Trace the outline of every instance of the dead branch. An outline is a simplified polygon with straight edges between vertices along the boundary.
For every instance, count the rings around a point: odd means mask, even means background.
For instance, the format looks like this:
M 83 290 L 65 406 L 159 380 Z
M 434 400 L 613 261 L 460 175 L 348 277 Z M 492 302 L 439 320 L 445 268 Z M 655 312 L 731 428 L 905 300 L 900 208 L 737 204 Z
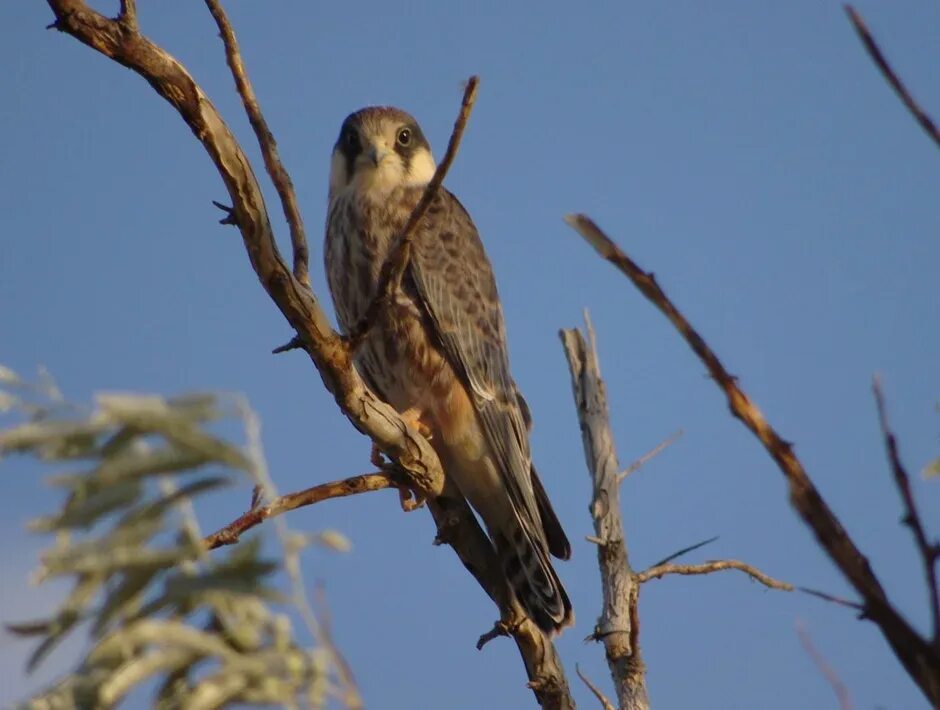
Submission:
M 880 426 L 893 478 L 901 496 L 905 512 L 901 522 L 911 530 L 924 567 L 929 598 L 934 644 L 940 644 L 940 596 L 936 568 L 936 564 L 940 550 L 936 544 L 932 544 L 928 539 L 923 520 L 919 512 L 911 489 L 910 478 L 901 461 L 896 438 L 889 425 L 884 397 L 879 378 L 875 377 L 873 381 L 873 389 Z
M 580 423 L 587 467 L 592 484 L 592 497 L 590 509 L 597 541 L 597 553 L 602 585 L 603 605 L 593 636 L 603 642 L 607 661 L 621 710 L 646 710 L 649 704 L 645 681 L 645 666 L 640 651 L 637 609 L 639 586 L 629 562 L 626 540 L 621 518 L 618 478 L 620 468 L 610 427 L 605 385 L 601 379 L 593 329 L 587 320 L 588 342 L 578 329 L 562 330 L 560 334 L 569 366 L 575 403 Z
M 920 635 L 893 606 L 866 558 L 855 544 L 820 494 L 793 451 L 791 443 L 783 439 L 739 386 L 736 378 L 729 373 L 712 350 L 661 289 L 652 273 L 645 272 L 585 215 L 569 215 L 566 220 L 599 254 L 625 274 L 642 294 L 664 314 L 707 368 L 713 379 L 725 394 L 732 414 L 742 422 L 764 446 L 783 474 L 789 486 L 790 501 L 804 522 L 814 533 L 818 542 L 864 601 L 866 615 L 877 624 L 899 660 L 933 705 L 940 706 L 940 651 Z
M 854 28 L 864 45 L 868 53 L 880 70 L 884 77 L 907 108 L 924 130 L 939 147 L 940 145 L 940 131 L 928 114 L 924 111 L 912 96 L 904 84 L 885 58 L 874 38 L 869 31 L 863 19 L 853 6 L 847 4 L 844 8 Z
M 866 618 L 866 613 L 864 605 L 822 591 L 804 587 L 798 587 L 799 591 L 835 604 L 853 609 L 859 612 L 859 618 Z
M 667 448 L 678 440 L 685 433 L 680 429 L 651 450 L 632 463 L 618 475 L 618 483 L 622 483 L 625 478 L 639 469 L 662 452 Z
M 688 553 L 701 548 L 718 540 L 720 536 L 713 536 L 713 537 L 683 548 L 671 554 L 655 563 L 652 567 L 655 567 L 666 564 Z
M 503 576 L 488 540 L 465 501 L 447 488 L 438 457 L 425 438 L 404 422 L 395 410 L 368 389 L 352 364 L 350 350 L 334 330 L 313 292 L 291 272 L 278 250 L 261 190 L 245 153 L 208 97 L 178 60 L 137 31 L 132 1 L 124 2 L 124 14 L 115 21 L 93 10 L 82 0 L 47 0 L 56 18 L 52 26 L 142 76 L 177 111 L 209 154 L 229 193 L 233 218 L 259 281 L 303 343 L 324 384 L 352 425 L 371 439 L 384 454 L 402 468 L 410 486 L 426 498 L 438 528 L 438 538 L 451 545 L 469 571 L 499 607 L 501 618 L 511 626 L 537 700 L 545 707 L 562 708 L 574 707 L 562 666 L 551 641 L 524 617 L 517 604 L 510 603 Z
M 815 646 L 809 633 L 803 624 L 797 622 L 797 634 L 804 649 L 825 679 L 832 688 L 838 701 L 840 710 L 852 710 L 853 705 L 847 689 L 837 674 Z
M 390 254 L 383 265 L 373 299 L 364 314 L 351 333 L 347 334 L 351 349 L 355 350 L 367 335 L 378 314 L 381 307 L 392 299 L 399 288 L 410 259 L 413 234 L 418 224 L 427 211 L 441 186 L 456 156 L 464 132 L 475 102 L 479 81 L 478 77 L 472 75 L 466 84 L 460 110 L 452 131 L 444 157 L 437 166 L 418 203 L 412 212 Z
M 592 693 L 602 706 L 602 710 L 615 710 L 614 706 L 611 702 L 594 683 L 589 680 L 586 675 L 581 672 L 580 668 L 577 664 L 575 666 L 577 675 Z
M 293 253 L 293 273 L 298 282 L 306 287 L 310 286 L 308 266 L 309 253 L 303 221 L 297 203 L 296 195 L 291 179 L 280 158 L 275 139 L 261 111 L 259 103 L 245 69 L 233 28 L 218 0 L 204 0 L 218 27 L 224 44 L 227 61 L 248 118 L 259 143 L 266 169 L 277 191 L 289 229 Z
M 754 567 L 738 560 L 712 560 L 704 563 L 691 565 L 683 565 L 668 563 L 654 566 L 636 575 L 638 582 L 643 583 L 671 574 L 686 575 L 702 575 L 727 570 L 740 570 L 769 588 L 786 591 L 794 591 L 793 585 L 773 578 Z
M 266 505 L 255 507 L 216 532 L 206 537 L 204 541 L 208 550 L 237 543 L 243 533 L 268 519 L 298 508 L 314 504 L 329 499 L 349 496 L 367 492 L 402 486 L 402 478 L 390 472 L 374 472 L 318 485 L 299 491 L 279 496 Z

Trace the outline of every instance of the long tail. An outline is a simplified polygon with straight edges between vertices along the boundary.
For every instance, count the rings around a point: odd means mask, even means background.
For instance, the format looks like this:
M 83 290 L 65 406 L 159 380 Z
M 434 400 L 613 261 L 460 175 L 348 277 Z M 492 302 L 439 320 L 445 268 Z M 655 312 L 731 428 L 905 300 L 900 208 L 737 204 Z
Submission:
M 528 531 L 515 520 L 513 525 L 507 527 L 494 540 L 503 569 L 511 588 L 528 615 L 539 628 L 551 636 L 572 623 L 574 618 L 570 601 L 550 561 L 546 544 Z

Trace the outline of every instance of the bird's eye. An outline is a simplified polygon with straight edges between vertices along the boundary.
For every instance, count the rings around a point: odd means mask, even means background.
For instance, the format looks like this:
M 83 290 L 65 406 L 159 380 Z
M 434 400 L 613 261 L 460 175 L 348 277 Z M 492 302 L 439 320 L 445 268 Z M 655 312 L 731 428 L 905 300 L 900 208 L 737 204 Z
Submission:
M 398 132 L 396 140 L 398 145 L 402 147 L 406 147 L 409 146 L 412 140 L 412 133 L 410 129 L 406 127 L 402 127 Z
M 355 129 L 349 128 L 346 132 L 343 140 L 346 147 L 350 152 L 354 153 L 358 151 L 360 146 L 358 133 Z

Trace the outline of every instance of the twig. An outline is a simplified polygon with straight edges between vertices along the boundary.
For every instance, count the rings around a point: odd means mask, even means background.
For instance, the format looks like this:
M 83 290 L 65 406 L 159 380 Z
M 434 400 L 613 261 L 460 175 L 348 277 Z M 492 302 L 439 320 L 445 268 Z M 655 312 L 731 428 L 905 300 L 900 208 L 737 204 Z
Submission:
M 291 340 L 284 344 L 273 349 L 271 354 L 278 354 L 296 349 L 304 349 L 304 344 L 301 338 L 295 335 Z
M 614 706 L 608 698 L 602 693 L 598 687 L 587 678 L 585 674 L 582 673 L 578 664 L 575 665 L 577 675 L 588 688 L 600 703 L 603 709 L 604 710 L 615 710 Z
M 138 23 L 136 7 L 136 0 L 121 0 L 118 21 L 123 23 L 133 31 L 137 31 Z
M 382 267 L 374 297 L 360 320 L 347 336 L 347 342 L 352 352 L 356 350 L 368 333 L 378 314 L 380 308 L 392 298 L 400 286 L 402 278 L 409 264 L 414 231 L 435 197 L 456 157 L 464 132 L 475 102 L 479 81 L 478 76 L 471 76 L 467 82 L 458 114 L 443 158 L 436 168 L 419 201 L 411 213 L 394 247 Z
M 859 612 L 860 617 L 864 618 L 867 616 L 864 605 L 859 603 L 818 590 L 804 587 L 798 587 L 799 591 L 838 605 L 854 609 Z
M 569 215 L 565 219 L 599 254 L 626 275 L 640 292 L 663 313 L 707 368 L 712 378 L 725 394 L 731 412 L 758 438 L 787 480 L 791 503 L 806 525 L 813 531 L 819 544 L 865 602 L 869 618 L 877 624 L 899 660 L 931 703 L 940 707 L 940 652 L 914 629 L 890 602 L 884 589 L 869 563 L 815 487 L 789 442 L 783 439 L 769 423 L 756 405 L 752 402 L 701 336 L 684 317 L 660 287 L 652 273 L 645 272 L 616 245 L 591 219 L 584 215 Z
M 871 57 L 895 92 L 927 134 L 940 146 L 940 131 L 934 122 L 919 105 L 887 61 L 859 13 L 852 6 L 847 4 L 844 8 L 853 26 Z
M 645 668 L 639 643 L 638 600 L 640 587 L 630 564 L 620 508 L 619 466 L 610 425 L 606 392 L 599 368 L 595 335 L 586 311 L 587 340 L 578 329 L 562 330 L 560 334 L 570 370 L 573 393 L 581 430 L 587 469 L 592 485 L 592 500 L 589 508 L 595 533 L 592 540 L 597 546 L 597 556 L 602 586 L 602 610 L 591 638 L 602 640 L 619 707 L 623 710 L 648 710 L 649 704 L 646 687 Z
M 622 482 L 627 476 L 636 471 L 658 455 L 675 442 L 685 433 L 680 429 L 647 453 L 632 463 L 618 475 L 618 484 Z
M 280 158 L 275 139 L 261 111 L 259 103 L 247 74 L 234 31 L 219 0 L 204 0 L 218 27 L 225 47 L 227 61 L 250 123 L 258 140 L 266 169 L 277 191 L 289 229 L 293 253 L 293 275 L 303 286 L 310 287 L 308 266 L 309 252 L 302 218 L 297 203 L 296 195 L 291 179 Z
M 932 621 L 934 642 L 940 645 L 940 596 L 936 568 L 938 549 L 929 540 L 910 485 L 910 478 L 901 461 L 896 438 L 889 425 L 884 397 L 880 380 L 876 375 L 872 387 L 876 403 L 879 422 L 890 466 L 895 483 L 900 493 L 905 512 L 902 521 L 912 532 L 923 564 L 927 583 Z
M 496 638 L 511 635 L 510 629 L 505 622 L 501 620 L 497 620 L 492 628 L 488 631 L 480 636 L 476 645 L 477 650 L 482 650 L 485 645 Z
M 773 578 L 754 567 L 738 560 L 714 560 L 703 563 L 691 565 L 661 564 L 650 568 L 636 575 L 639 583 L 644 583 L 653 579 L 658 579 L 670 574 L 689 575 L 702 575 L 727 570 L 738 570 L 745 573 L 755 580 L 770 588 L 785 591 L 794 591 L 793 585 Z
M 681 549 L 655 563 L 652 567 L 657 567 L 668 563 L 688 553 L 701 548 L 718 540 L 720 536 L 716 536 Z
M 833 690 L 839 704 L 840 710 L 851 710 L 853 706 L 847 689 L 837 674 L 822 655 L 816 648 L 806 628 L 802 623 L 798 622 L 796 628 L 797 634 L 804 649 Z
M 224 527 L 205 538 L 205 545 L 209 550 L 236 543 L 243 533 L 268 519 L 298 508 L 314 504 L 329 499 L 343 497 L 390 488 L 397 488 L 403 485 L 400 477 L 390 472 L 372 472 L 322 484 L 303 490 L 279 496 L 267 504 L 250 510 Z

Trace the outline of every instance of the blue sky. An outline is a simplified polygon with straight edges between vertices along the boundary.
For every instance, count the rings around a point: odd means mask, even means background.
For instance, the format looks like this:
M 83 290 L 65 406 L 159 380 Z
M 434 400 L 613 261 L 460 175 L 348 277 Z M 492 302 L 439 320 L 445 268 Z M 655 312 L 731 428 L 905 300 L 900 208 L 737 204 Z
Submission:
M 468 75 L 482 76 L 479 100 L 448 184 L 472 213 L 494 264 L 508 322 L 513 371 L 534 412 L 533 454 L 576 549 L 560 568 L 579 620 L 558 642 L 580 705 L 595 703 L 574 675 L 575 663 L 609 692 L 602 647 L 582 643 L 599 611 L 600 593 L 587 506 L 590 492 L 558 329 L 578 324 L 585 306 L 595 321 L 621 462 L 624 466 L 680 427 L 685 437 L 623 485 L 624 513 L 632 562 L 640 569 L 681 547 L 718 534 L 720 540 L 687 560 L 737 557 L 796 584 L 852 595 L 789 507 L 783 478 L 749 434 L 729 416 L 722 397 L 668 323 L 561 221 L 564 212 L 586 211 L 662 284 L 796 451 L 905 614 L 923 629 L 928 620 L 922 575 L 885 462 L 869 386 L 880 372 L 905 461 L 913 472 L 940 453 L 938 292 L 940 155 L 877 74 L 836 2 L 667 3 L 476 3 L 227 3 L 258 95 L 296 186 L 311 240 L 313 288 L 326 298 L 321 245 L 329 154 L 342 118 L 364 104 L 391 103 L 412 111 L 441 155 Z M 45 3 L 1 3 L 0 104 L 0 362 L 26 373 L 44 363 L 74 400 L 103 389 L 175 392 L 207 388 L 245 392 L 262 418 L 269 464 L 283 491 L 368 470 L 369 443 L 341 417 L 305 356 L 269 354 L 292 334 L 256 281 L 236 232 L 216 225 L 223 188 L 206 155 L 177 115 L 138 77 L 44 26 L 52 19 Z M 337 635 L 371 708 L 512 708 L 532 704 L 516 649 L 504 639 L 477 653 L 473 642 L 493 623 L 495 610 L 448 550 L 432 547 L 433 526 L 426 511 L 402 515 L 393 492 L 316 505 L 290 516 L 296 529 L 342 529 L 355 545 L 346 556 L 313 551 L 304 562 L 308 580 L 325 582 Z M 800 620 L 860 707 L 927 707 L 872 625 L 807 596 L 767 591 L 737 573 L 650 582 L 641 598 L 642 637 L 651 697 L 656 707 L 835 707 L 834 696 L 796 637 Z M 187 65 L 256 157 L 209 13 L 200 3 L 141 3 L 141 27 Z M 24 532 L 24 521 L 56 504 L 33 467 L 13 461 L 0 478 L 4 621 L 37 615 L 56 597 L 25 585 L 41 543 Z M 923 105 L 940 115 L 935 73 L 940 7 L 925 0 L 891 4 L 866 0 L 857 6 Z M 22 665 L 30 645 L 1 636 L 0 703 L 6 704 L 49 675 L 23 678 Z M 215 528 L 243 510 L 248 492 L 216 497 L 199 511 L 204 528 Z M 927 518 L 938 531 L 940 488 L 918 478 L 913 482 Z M 74 644 L 51 656 L 50 670 L 67 668 Z

